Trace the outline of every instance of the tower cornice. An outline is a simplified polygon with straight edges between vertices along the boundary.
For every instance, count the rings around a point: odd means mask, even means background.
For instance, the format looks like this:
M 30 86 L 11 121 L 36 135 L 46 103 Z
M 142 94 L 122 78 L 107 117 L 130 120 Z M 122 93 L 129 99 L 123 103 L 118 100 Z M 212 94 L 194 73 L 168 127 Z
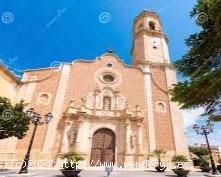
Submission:
M 167 63 L 156 62 L 150 61 L 140 61 L 135 64 L 137 65 L 144 65 L 142 66 L 148 65 L 152 67 L 160 67 L 169 68 L 173 70 L 175 70 L 175 68 L 173 64 Z
M 158 37 L 162 37 L 166 39 L 166 40 L 168 44 L 169 40 L 166 35 L 166 34 L 160 31 L 145 29 L 143 29 L 141 30 L 136 33 L 135 32 L 135 37 L 137 37 L 144 34 L 151 36 Z

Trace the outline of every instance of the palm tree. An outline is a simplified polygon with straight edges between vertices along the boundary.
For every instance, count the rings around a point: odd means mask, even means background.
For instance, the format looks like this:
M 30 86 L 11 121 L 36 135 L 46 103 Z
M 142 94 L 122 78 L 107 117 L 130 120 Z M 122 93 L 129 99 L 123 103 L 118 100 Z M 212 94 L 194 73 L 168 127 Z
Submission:
M 158 161 L 158 166 L 161 166 L 161 159 L 162 155 L 166 154 L 166 151 L 162 149 L 157 149 L 153 151 L 153 155 L 157 157 Z

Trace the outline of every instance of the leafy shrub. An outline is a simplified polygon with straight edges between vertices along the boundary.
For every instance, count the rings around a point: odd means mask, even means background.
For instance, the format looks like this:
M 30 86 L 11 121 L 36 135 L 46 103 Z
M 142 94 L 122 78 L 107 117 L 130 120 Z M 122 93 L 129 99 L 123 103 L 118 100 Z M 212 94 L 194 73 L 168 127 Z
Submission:
M 63 164 L 63 168 L 67 170 L 70 170 L 77 169 L 78 165 L 78 162 L 84 160 L 84 158 L 79 154 L 75 152 L 69 152 L 65 154 L 62 156 L 62 159 L 66 160 L 65 164 L 64 162 Z

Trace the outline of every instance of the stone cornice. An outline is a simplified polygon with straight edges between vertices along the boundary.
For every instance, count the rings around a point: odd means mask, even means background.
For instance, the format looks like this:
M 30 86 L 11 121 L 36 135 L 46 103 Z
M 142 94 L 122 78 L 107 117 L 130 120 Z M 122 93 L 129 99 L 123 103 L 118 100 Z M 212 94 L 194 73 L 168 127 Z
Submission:
M 140 35 L 147 34 L 145 35 L 157 37 L 161 37 L 165 38 L 168 43 L 169 41 L 169 40 L 166 35 L 166 34 L 160 31 L 147 29 L 148 28 L 144 28 L 142 29 L 136 33 L 134 37 L 136 38 L 137 37 Z
M 60 62 L 60 65 L 58 66 L 53 66 L 41 68 L 30 69 L 26 69 L 22 71 L 23 73 L 26 72 L 40 71 L 45 70 L 58 70 L 59 68 L 60 67 L 64 65 L 71 65 L 71 63 L 65 62 Z
M 72 107 L 70 106 L 64 114 L 66 118 L 73 119 L 73 118 L 77 119 L 82 117 L 92 119 L 101 118 L 105 118 L 109 120 L 128 120 L 132 121 L 143 122 L 144 117 L 143 116 L 142 112 L 139 110 L 133 111 L 127 110 L 129 109 L 119 110 L 109 110 L 107 111 L 103 110 L 91 109 L 84 107 L 86 106 L 81 106 L 80 108 Z
M 151 66 L 161 66 L 172 69 L 175 69 L 173 65 L 169 63 L 162 63 L 158 62 L 146 61 L 145 64 L 149 64 Z

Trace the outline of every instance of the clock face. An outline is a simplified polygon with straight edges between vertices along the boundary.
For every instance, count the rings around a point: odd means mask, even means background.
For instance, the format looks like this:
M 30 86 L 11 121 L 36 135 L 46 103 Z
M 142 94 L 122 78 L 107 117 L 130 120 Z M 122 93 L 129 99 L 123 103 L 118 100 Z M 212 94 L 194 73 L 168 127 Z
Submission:
M 151 38 L 151 40 L 150 41 L 152 46 L 154 47 L 158 47 L 160 44 L 160 39 L 158 38 Z

